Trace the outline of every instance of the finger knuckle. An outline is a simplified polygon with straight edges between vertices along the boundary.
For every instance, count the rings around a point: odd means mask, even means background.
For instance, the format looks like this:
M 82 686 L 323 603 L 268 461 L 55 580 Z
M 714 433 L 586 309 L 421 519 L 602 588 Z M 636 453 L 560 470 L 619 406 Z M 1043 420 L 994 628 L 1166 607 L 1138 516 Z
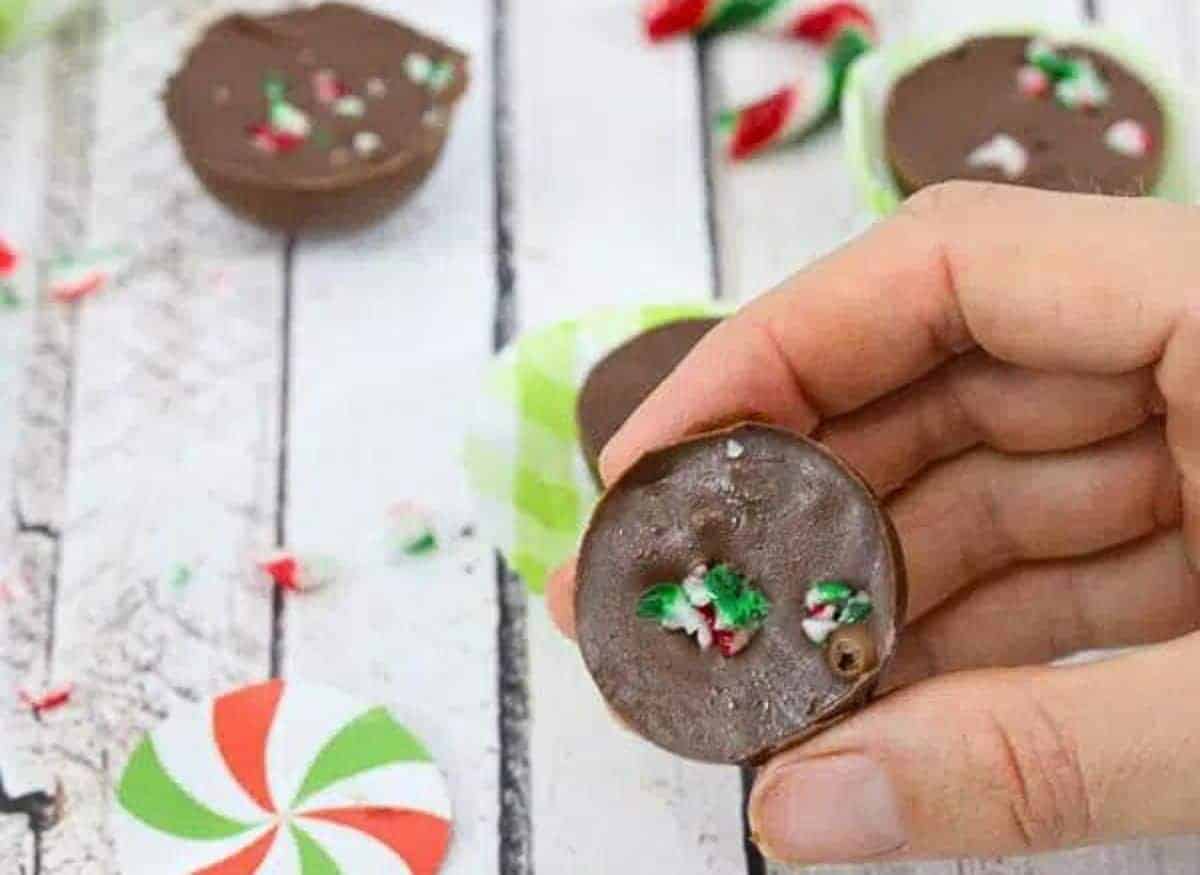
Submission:
M 1016 707 L 994 707 L 989 710 L 983 736 L 983 754 L 999 783 L 999 791 L 1007 808 L 1015 836 L 1025 850 L 1034 851 L 1070 846 L 1084 842 L 1092 832 L 1093 808 L 1089 789 L 1074 740 L 1056 716 L 1031 692 L 1020 694 Z
M 903 202 L 901 209 L 902 215 L 940 225 L 961 216 L 964 212 L 1003 195 L 1007 187 L 994 183 L 958 180 L 948 180 L 920 189 Z

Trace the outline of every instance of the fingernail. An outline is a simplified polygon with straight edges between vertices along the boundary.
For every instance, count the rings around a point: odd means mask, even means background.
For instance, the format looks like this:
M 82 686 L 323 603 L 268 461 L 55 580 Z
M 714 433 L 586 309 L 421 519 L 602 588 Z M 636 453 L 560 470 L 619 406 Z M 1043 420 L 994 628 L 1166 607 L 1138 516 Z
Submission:
M 751 802 L 750 818 L 756 841 L 769 857 L 788 862 L 806 863 L 855 861 L 900 850 L 907 842 L 896 792 L 889 777 L 875 761 L 860 754 L 841 754 L 787 765 L 766 773 Z

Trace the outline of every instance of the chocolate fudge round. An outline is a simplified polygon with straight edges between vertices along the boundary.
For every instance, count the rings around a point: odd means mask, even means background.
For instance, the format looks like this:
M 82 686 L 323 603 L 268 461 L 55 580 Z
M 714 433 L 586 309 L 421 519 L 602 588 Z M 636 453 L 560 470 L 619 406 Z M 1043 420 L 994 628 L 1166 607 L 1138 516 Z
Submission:
M 995 181 L 1061 191 L 1133 196 L 1151 192 L 1161 172 L 1165 124 L 1164 110 L 1149 87 L 1117 61 L 1101 52 L 1079 45 L 1054 45 L 1025 36 L 988 36 L 970 39 L 918 66 L 894 84 L 886 110 L 885 129 L 887 158 L 899 187 L 907 194 L 944 180 L 963 179 Z
M 602 695 L 618 715 L 647 739 L 684 757 L 719 763 L 759 764 L 773 754 L 816 733 L 867 701 L 894 650 L 907 599 L 902 558 L 890 521 L 864 481 L 822 445 L 792 433 L 766 425 L 744 424 L 695 437 L 647 454 L 613 484 L 594 511 L 580 551 L 576 600 L 577 629 L 582 656 Z M 699 569 L 721 567 L 743 578 L 770 605 L 756 630 L 729 656 L 723 647 L 700 648 L 698 637 L 638 615 L 663 582 L 694 580 Z M 853 620 L 818 645 L 808 624 L 822 622 L 821 588 L 842 587 L 872 607 L 865 619 Z M 858 673 L 833 670 L 831 655 L 847 670 L 866 655 Z M 856 633 L 830 648 L 843 630 Z
M 641 333 L 611 351 L 590 370 L 578 397 L 576 412 L 582 450 L 588 464 L 598 481 L 598 458 L 604 447 L 634 411 L 673 370 L 687 354 L 721 320 L 714 318 L 695 318 L 666 323 Z
M 164 97 L 166 112 L 187 162 L 210 193 L 235 212 L 268 227 L 288 231 L 353 228 L 377 220 L 401 204 L 428 175 L 443 150 L 454 107 L 468 86 L 467 60 L 462 53 L 395 20 L 342 3 L 331 3 L 267 16 L 229 15 L 209 28 L 168 83 Z

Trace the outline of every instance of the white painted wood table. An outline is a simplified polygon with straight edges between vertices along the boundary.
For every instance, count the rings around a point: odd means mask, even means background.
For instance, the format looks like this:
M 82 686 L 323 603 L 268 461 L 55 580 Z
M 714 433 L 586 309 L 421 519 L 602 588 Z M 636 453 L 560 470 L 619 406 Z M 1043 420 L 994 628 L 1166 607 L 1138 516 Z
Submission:
M 389 567 L 379 547 L 384 509 L 397 498 L 418 498 L 466 524 L 473 512 L 455 449 L 483 366 L 515 333 L 606 303 L 687 298 L 748 299 L 863 226 L 835 130 L 799 147 L 734 169 L 711 157 L 706 122 L 717 106 L 755 94 L 787 73 L 791 50 L 746 37 L 649 47 L 639 38 L 631 0 L 392 0 L 375 4 L 444 35 L 473 53 L 474 81 L 441 166 L 413 203 L 385 225 L 353 237 L 287 240 L 242 225 L 213 204 L 183 167 L 155 97 L 186 41 L 217 14 L 261 0 L 86 0 L 84 17 L 54 39 L 0 60 L 0 233 L 39 255 L 111 240 L 132 243 L 137 253 L 112 288 L 72 309 L 46 299 L 43 270 L 21 275 L 25 309 L 0 316 L 0 554 L 23 578 L 18 597 L 0 607 L 0 736 L 9 757 L 61 779 L 68 804 L 62 824 L 40 833 L 19 817 L 0 817 L 0 872 L 67 875 L 117 872 L 106 814 L 117 774 L 138 735 L 179 705 L 267 675 L 327 681 L 397 706 L 449 771 L 458 818 L 447 875 L 629 873 L 735 875 L 774 872 L 745 842 L 740 773 L 678 761 L 612 726 L 571 646 L 553 632 L 544 607 L 502 570 L 488 546 L 468 537 L 428 561 Z M 880 19 L 887 39 L 960 23 L 1032 15 L 1061 23 L 1095 18 L 1144 42 L 1176 76 L 1196 80 L 1200 14 L 1189 0 L 1005 0 L 880 0 Z M 1200 870 L 1200 841 L 1185 838 L 1030 859 L 865 867 L 873 873 L 1192 873 Z M 353 582 L 310 599 L 278 600 L 245 585 L 247 553 L 277 543 L 306 546 L 353 562 Z M 35 718 L 9 691 L 64 681 L 78 685 L 71 705 Z M 194 580 L 179 594 L 165 582 L 175 562 L 191 565 Z

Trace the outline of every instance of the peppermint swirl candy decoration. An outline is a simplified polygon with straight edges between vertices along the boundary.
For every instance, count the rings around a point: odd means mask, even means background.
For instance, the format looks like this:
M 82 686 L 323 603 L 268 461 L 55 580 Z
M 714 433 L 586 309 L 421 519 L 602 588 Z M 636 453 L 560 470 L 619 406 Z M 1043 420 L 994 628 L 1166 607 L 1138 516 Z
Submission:
M 177 714 L 141 742 L 133 753 L 119 784 L 114 821 L 121 871 L 127 875 L 266 875 L 337 875 L 343 873 L 434 875 L 443 863 L 451 833 L 450 802 L 445 781 L 423 745 L 382 707 L 370 708 L 331 688 L 274 681 L 234 691 L 200 707 Z

